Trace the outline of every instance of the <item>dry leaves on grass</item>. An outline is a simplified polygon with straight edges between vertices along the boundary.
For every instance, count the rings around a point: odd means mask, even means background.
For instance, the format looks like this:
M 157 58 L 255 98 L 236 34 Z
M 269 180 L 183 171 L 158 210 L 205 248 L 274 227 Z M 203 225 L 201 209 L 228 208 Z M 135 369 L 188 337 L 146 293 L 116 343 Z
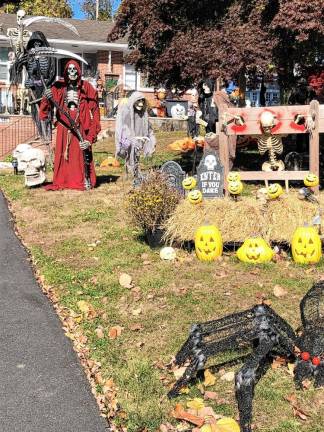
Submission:
M 123 287 L 129 289 L 133 288 L 132 277 L 126 273 L 122 273 L 119 277 L 119 284 Z
M 277 356 L 273 361 L 271 365 L 272 370 L 273 369 L 277 369 L 281 367 L 286 366 L 287 362 L 287 360 L 283 357 L 281 357 Z
M 81 300 L 77 302 L 77 305 L 79 309 L 84 315 L 87 319 L 91 320 L 97 317 L 97 314 L 94 308 L 91 303 L 85 301 L 85 300 Z
M 224 381 L 229 382 L 234 381 L 235 375 L 234 371 L 229 371 L 231 372 L 228 372 L 222 375 L 220 379 Z
M 287 295 L 288 293 L 288 291 L 284 289 L 284 288 L 279 285 L 275 285 L 273 289 L 273 293 L 275 297 L 280 298 L 281 298 Z
M 205 423 L 204 418 L 199 417 L 184 410 L 183 406 L 179 403 L 177 404 L 176 404 L 175 408 L 171 415 L 176 419 L 186 421 L 199 427 L 200 427 Z
M 284 398 L 291 404 L 293 411 L 294 416 L 304 421 L 306 421 L 308 417 L 310 417 L 311 416 L 307 413 L 299 406 L 296 395 L 293 393 Z
M 118 326 L 114 326 L 109 329 L 109 333 L 108 334 L 110 339 L 115 339 L 121 335 L 123 328 L 124 327 Z
M 213 386 L 215 384 L 216 380 L 216 376 L 211 373 L 209 369 L 206 369 L 204 372 L 204 381 L 203 383 L 205 387 Z
M 95 332 L 98 339 L 103 339 L 105 337 L 103 328 L 100 325 L 99 327 L 95 329 Z

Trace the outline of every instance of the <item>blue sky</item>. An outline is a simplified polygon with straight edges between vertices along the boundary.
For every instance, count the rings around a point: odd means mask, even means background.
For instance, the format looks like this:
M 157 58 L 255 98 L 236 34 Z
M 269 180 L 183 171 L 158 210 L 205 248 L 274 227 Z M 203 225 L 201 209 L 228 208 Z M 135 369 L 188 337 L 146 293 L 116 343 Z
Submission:
M 73 11 L 73 18 L 80 19 L 85 19 L 85 16 L 81 9 L 80 2 L 81 4 L 81 0 L 70 0 L 69 3 L 71 4 Z M 115 7 L 116 8 L 120 2 L 119 0 L 114 0 L 113 3 L 113 4 Z

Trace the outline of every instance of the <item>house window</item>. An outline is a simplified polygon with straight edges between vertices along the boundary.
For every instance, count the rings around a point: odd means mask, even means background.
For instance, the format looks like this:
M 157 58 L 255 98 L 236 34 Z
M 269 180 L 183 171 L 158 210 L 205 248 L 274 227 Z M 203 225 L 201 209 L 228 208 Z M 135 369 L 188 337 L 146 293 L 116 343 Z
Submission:
M 9 64 L 8 57 L 9 49 L 6 47 L 0 47 L 0 81 L 5 81 L 6 83 L 9 79 Z
M 136 71 L 133 65 L 129 65 L 127 63 L 124 67 L 124 86 L 129 88 L 133 90 L 138 90 L 153 91 L 153 88 L 150 88 L 148 84 L 148 76 L 147 74 Z
M 98 65 L 97 54 L 95 53 L 84 53 L 83 56 L 83 58 L 87 61 L 88 65 L 82 64 L 83 72 L 83 76 L 86 77 L 95 77 L 97 72 Z
M 124 86 L 129 88 L 133 90 L 136 90 L 137 88 L 137 73 L 134 67 L 134 66 L 125 64 L 125 73 Z

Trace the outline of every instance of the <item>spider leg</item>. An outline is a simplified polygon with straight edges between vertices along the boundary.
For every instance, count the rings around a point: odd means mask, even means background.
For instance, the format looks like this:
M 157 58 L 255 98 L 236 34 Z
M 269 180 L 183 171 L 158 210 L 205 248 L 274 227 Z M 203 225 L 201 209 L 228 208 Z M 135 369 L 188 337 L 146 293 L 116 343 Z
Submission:
M 269 355 L 276 342 L 270 338 L 264 338 L 250 356 L 246 362 L 236 375 L 235 380 L 236 396 L 240 417 L 240 422 L 241 432 L 251 432 L 252 411 L 255 385 L 261 377 L 266 371 L 271 361 Z

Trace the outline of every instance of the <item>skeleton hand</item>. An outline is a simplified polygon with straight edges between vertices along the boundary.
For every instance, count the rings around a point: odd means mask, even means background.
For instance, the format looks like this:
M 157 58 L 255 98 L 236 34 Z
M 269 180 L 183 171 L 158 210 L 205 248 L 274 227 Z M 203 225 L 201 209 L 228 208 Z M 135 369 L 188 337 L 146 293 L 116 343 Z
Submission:
M 82 150 L 86 150 L 91 145 L 89 141 L 85 140 L 83 141 L 82 141 L 79 143 L 81 151 Z
M 53 98 L 53 95 L 51 89 L 49 88 L 50 89 L 46 89 L 44 93 L 44 96 L 49 100 Z

